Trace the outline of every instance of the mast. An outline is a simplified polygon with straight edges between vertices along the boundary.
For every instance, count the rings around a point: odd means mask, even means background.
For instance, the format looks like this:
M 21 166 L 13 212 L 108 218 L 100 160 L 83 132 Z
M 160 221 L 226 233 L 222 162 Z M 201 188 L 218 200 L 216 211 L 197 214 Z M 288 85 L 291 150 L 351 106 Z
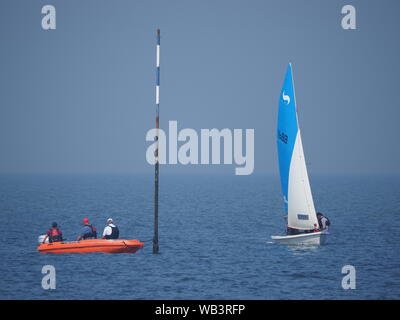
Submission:
M 157 29 L 156 62 L 156 134 L 156 144 L 155 157 L 156 159 L 155 166 L 154 195 L 154 225 L 153 248 L 153 254 L 159 253 L 158 230 L 158 203 L 159 181 L 159 158 L 158 154 L 159 150 L 159 107 L 160 103 L 159 99 L 160 81 L 160 29 Z

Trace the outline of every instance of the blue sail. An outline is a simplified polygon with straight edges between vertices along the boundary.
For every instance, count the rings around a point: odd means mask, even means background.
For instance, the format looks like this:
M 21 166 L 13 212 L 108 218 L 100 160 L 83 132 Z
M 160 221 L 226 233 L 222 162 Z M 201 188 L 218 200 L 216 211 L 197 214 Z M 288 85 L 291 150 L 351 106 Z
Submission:
M 279 103 L 278 117 L 277 140 L 281 186 L 285 204 L 285 213 L 288 214 L 288 189 L 290 165 L 294 147 L 298 130 L 298 126 L 293 82 L 292 67 L 289 63 L 280 96 Z

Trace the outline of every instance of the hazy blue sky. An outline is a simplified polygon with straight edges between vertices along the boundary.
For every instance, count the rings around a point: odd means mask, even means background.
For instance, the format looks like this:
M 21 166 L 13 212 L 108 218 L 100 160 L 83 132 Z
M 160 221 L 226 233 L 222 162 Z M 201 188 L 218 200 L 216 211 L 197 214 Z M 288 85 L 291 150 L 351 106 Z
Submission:
M 293 63 L 296 92 L 304 149 L 311 174 L 371 173 L 375 174 L 400 173 L 398 80 L 400 48 L 399 43 L 400 1 L 313 1 L 309 0 L 191 1 L 70 1 L 29 1 L 1 0 L 0 5 L 1 40 L 0 61 L 0 173 L 77 172 L 152 172 L 153 168 L 145 160 L 146 147 L 145 133 L 154 126 L 155 34 L 157 28 L 161 28 L 161 127 L 167 128 L 168 120 L 177 120 L 179 128 L 255 128 L 255 173 L 277 173 L 276 130 L 278 100 L 288 61 Z M 234 166 L 178 166 L 162 167 L 163 172 L 234 172 Z M 52 3 L 57 9 L 57 30 L 45 31 L 41 28 L 41 7 Z M 341 7 L 347 4 L 353 4 L 357 11 L 357 30 L 342 30 L 341 25 Z

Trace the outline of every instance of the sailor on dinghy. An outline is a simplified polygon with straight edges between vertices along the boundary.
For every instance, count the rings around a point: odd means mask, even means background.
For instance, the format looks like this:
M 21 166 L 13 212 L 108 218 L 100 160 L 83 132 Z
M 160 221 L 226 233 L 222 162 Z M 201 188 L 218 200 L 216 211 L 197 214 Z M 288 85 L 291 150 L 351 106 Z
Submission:
M 295 235 L 309 233 L 318 232 L 322 231 L 316 226 L 318 225 L 314 224 L 314 229 L 309 230 L 305 230 L 292 228 L 287 226 L 286 231 L 287 235 Z
M 103 239 L 118 239 L 119 237 L 119 230 L 117 226 L 116 226 L 111 218 L 110 217 L 107 221 L 107 225 L 104 229 L 103 234 Z
M 53 221 L 52 226 L 47 232 L 43 239 L 42 243 L 46 243 L 47 238 L 48 240 L 48 242 L 51 243 L 55 242 L 59 242 L 63 241 L 62 233 L 61 229 L 58 228 L 58 225 L 55 221 L 54 223 Z
M 325 230 L 329 228 L 330 224 L 330 220 L 321 213 L 319 211 L 317 214 L 317 217 L 319 225 L 320 230 Z
M 83 221 L 84 226 L 83 227 L 81 230 L 81 232 L 77 239 L 77 241 L 84 240 L 91 238 L 97 239 L 97 233 L 96 229 L 93 225 L 89 224 L 89 220 L 88 218 L 84 218 Z

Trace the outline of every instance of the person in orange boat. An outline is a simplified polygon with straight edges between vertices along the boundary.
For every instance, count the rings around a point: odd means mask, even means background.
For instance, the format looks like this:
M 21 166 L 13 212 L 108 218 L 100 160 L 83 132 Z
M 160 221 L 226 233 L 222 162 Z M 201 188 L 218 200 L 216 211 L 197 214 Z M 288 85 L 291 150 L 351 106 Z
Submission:
M 110 217 L 107 221 L 107 225 L 104 229 L 103 234 L 103 239 L 118 239 L 119 237 L 119 230 L 117 226 L 116 226 L 111 218 Z
M 88 218 L 84 218 L 83 221 L 83 225 L 84 225 L 79 236 L 78 235 L 77 241 L 84 240 L 91 238 L 97 239 L 97 233 L 96 229 L 93 225 L 89 224 L 89 220 Z
M 52 226 L 47 232 L 43 240 L 43 243 L 45 243 L 48 237 L 49 240 L 49 243 L 55 242 L 59 242 L 63 241 L 62 232 L 58 227 L 57 223 L 53 221 Z

